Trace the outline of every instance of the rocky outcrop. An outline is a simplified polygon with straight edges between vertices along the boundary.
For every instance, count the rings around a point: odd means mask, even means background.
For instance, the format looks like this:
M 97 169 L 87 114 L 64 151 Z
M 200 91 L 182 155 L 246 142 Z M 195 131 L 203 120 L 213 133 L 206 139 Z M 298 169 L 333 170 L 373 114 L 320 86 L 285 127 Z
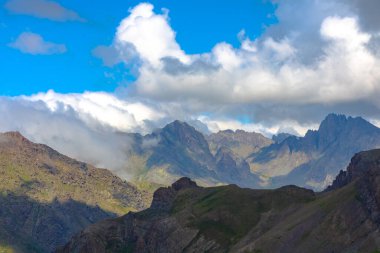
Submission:
M 375 149 L 377 150 L 366 151 L 355 154 L 346 170 L 341 170 L 334 181 L 333 181 L 332 185 L 325 190 L 328 191 L 340 188 L 350 183 L 355 180 L 363 177 L 364 176 L 371 177 L 370 174 L 376 174 L 380 173 L 379 169 L 380 167 L 380 149 Z
M 155 210 L 159 210 L 168 211 L 172 208 L 172 205 L 178 191 L 188 188 L 194 188 L 198 187 L 196 183 L 188 178 L 184 177 L 173 183 L 171 187 L 167 187 L 167 188 L 162 187 L 158 189 L 154 192 L 153 197 L 152 203 L 150 208 Z
M 374 222 L 380 225 L 380 149 L 357 153 L 351 160 L 351 162 L 345 171 L 341 171 L 332 184 L 325 191 L 332 191 L 343 187 L 351 183 L 355 183 L 357 186 L 357 197 L 363 204 L 371 218 Z

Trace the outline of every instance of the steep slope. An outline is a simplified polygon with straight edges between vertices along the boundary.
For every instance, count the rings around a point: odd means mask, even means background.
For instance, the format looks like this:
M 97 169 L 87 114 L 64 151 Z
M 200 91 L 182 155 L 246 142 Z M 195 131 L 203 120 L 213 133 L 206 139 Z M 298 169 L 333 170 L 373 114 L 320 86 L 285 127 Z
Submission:
M 245 158 L 249 155 L 253 153 L 258 151 L 264 147 L 268 146 L 274 142 L 261 134 L 253 132 L 248 132 L 241 130 L 231 131 L 233 130 L 224 130 L 217 133 L 211 134 L 205 137 L 207 140 L 213 153 L 215 153 L 222 147 L 231 149 L 235 154 L 241 158 Z
M 90 224 L 109 217 L 113 217 L 131 210 L 140 210 L 144 208 L 149 199 L 146 195 L 140 192 L 133 186 L 113 175 L 108 170 L 95 168 L 89 165 L 69 158 L 44 145 L 32 143 L 17 132 L 11 132 L 0 135 L 0 175 L 1 179 L 0 190 L 0 245 L 16 249 L 22 252 L 49 252 L 66 241 L 74 234 Z
M 272 187 L 289 184 L 294 184 L 309 187 L 320 190 L 327 186 L 339 171 L 346 167 L 351 157 L 359 151 L 372 149 L 380 147 L 380 129 L 361 118 L 354 118 L 341 115 L 329 114 L 322 122 L 317 131 L 308 131 L 304 137 L 298 137 L 292 136 L 287 138 L 282 142 L 273 144 L 252 155 L 248 160 L 252 171 L 261 175 L 268 186 Z
M 76 252 L 80 253 L 93 252 L 259 252 L 320 252 L 377 252 L 380 248 L 380 149 L 357 154 L 352 160 L 347 172 L 342 172 L 335 182 L 326 192 L 316 195 L 312 191 L 292 186 L 288 186 L 273 190 L 260 190 L 242 189 L 233 185 L 209 188 L 200 188 L 188 178 L 181 179 L 168 188 L 161 188 L 155 192 L 151 208 L 138 213 L 130 213 L 120 218 L 107 220 L 90 226 L 77 235 L 58 252 Z
M 184 176 L 193 178 L 203 185 L 210 185 L 231 183 L 235 183 L 244 186 L 254 186 L 258 183 L 258 178 L 250 172 L 246 162 L 236 155 L 229 149 L 225 147 L 217 149 L 214 156 L 210 150 L 209 145 L 204 136 L 193 127 L 184 122 L 175 121 L 149 135 L 144 136 L 138 135 L 134 135 L 135 145 L 131 153 L 129 154 L 130 162 L 127 166 L 129 171 L 135 169 L 137 175 L 136 181 L 148 181 L 166 185 L 178 178 Z

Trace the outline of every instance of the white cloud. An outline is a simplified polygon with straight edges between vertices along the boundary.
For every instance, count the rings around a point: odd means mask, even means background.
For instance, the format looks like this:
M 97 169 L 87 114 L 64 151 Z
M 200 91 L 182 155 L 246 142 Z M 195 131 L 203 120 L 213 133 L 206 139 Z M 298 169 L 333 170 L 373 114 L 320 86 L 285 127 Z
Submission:
M 166 116 L 163 113 L 150 106 L 139 101 L 128 101 L 120 99 L 111 94 L 102 92 L 87 92 L 80 94 L 61 94 L 50 91 L 46 93 L 41 93 L 31 96 L 25 96 L 23 99 L 36 102 L 44 102 L 51 112 L 68 111 L 73 110 L 81 120 L 89 126 L 93 126 L 95 129 L 98 124 L 122 132 L 148 132 L 150 129 L 145 125 L 147 121 L 158 121 Z
M 15 41 L 9 44 L 9 46 L 18 50 L 24 53 L 36 55 L 42 55 L 61 54 L 67 51 L 65 44 L 58 44 L 50 42 L 44 40 L 42 36 L 38 34 L 29 32 L 22 32 Z
M 334 1 L 297 1 L 297 12 L 293 1 L 284 0 L 278 2 L 276 13 L 279 23 L 268 28 L 262 36 L 253 40 L 247 37 L 243 29 L 238 35 L 241 45 L 237 48 L 225 42 L 220 42 L 209 52 L 194 55 L 186 54 L 175 39 L 175 31 L 170 27 L 168 11 L 161 14 L 155 13 L 151 4 L 140 4 L 130 10 L 130 14 L 120 24 L 110 49 L 117 53 L 117 59 L 127 64 L 137 63 L 137 80 L 126 90 L 131 98 L 148 100 L 157 105 L 176 105 L 177 110 L 168 109 L 167 118 L 183 118 L 184 113 L 188 114 L 187 118 L 196 119 L 201 115 L 214 115 L 209 120 L 232 119 L 244 112 L 259 129 L 263 132 L 273 133 L 280 129 L 289 129 L 286 124 L 300 134 L 304 133 L 307 126 L 315 126 L 329 111 L 357 115 L 366 115 L 370 118 L 380 117 L 374 108 L 380 109 L 380 104 L 377 99 L 380 94 L 380 58 L 369 45 L 376 35 L 362 29 L 361 23 L 362 17 L 353 11 L 352 2 Z M 239 125 L 243 128 L 248 126 Z
M 302 136 L 310 129 L 317 129 L 319 125 L 313 124 L 305 125 L 301 125 L 297 122 L 293 120 L 288 120 L 280 122 L 277 122 L 277 124 L 269 125 L 265 125 L 261 123 L 243 123 L 240 121 L 233 119 L 217 119 L 204 116 L 199 116 L 198 120 L 207 125 L 210 131 L 215 132 L 226 130 L 243 130 L 251 132 L 261 133 L 269 138 L 270 138 L 274 135 L 285 131 L 285 132 Z
M 84 21 L 84 19 L 80 17 L 77 13 L 62 6 L 58 3 L 53 1 L 45 0 L 10 0 L 6 2 L 5 7 L 8 10 L 13 13 L 20 14 L 29 15 L 40 18 L 44 18 L 56 21 Z
M 371 36 L 360 31 L 354 18 L 327 17 L 322 25 L 321 36 L 329 41 L 324 49 L 324 53 L 314 65 L 303 65 L 297 58 L 295 47 L 290 40 L 275 41 L 271 38 L 256 42 L 258 49 L 257 53 L 245 50 L 241 48 L 235 49 L 230 45 L 223 43 L 216 45 L 208 58 L 202 58 L 208 65 L 220 67 L 207 72 L 187 71 L 174 74 L 166 72 L 159 68 L 154 68 L 143 65 L 140 69 L 140 75 L 135 83 L 138 95 L 164 101 L 182 99 L 192 100 L 207 104 L 214 103 L 226 104 L 245 103 L 260 103 L 265 102 L 295 104 L 324 103 L 338 103 L 366 98 L 374 92 L 373 87 L 379 85 L 379 60 L 365 46 Z M 195 55 L 188 55 L 192 59 L 200 58 Z M 346 28 L 344 32 L 340 30 L 342 26 Z M 339 31 L 335 35 L 334 31 Z
M 146 3 L 142 3 L 130 10 L 130 15 L 122 21 L 117 29 L 115 40 L 116 48 L 118 48 L 122 51 L 129 50 L 128 48 L 132 45 L 140 57 L 146 64 L 150 64 L 156 67 L 160 65 L 160 60 L 164 57 L 173 57 L 178 59 L 182 62 L 188 62 L 189 60 L 178 44 L 175 39 L 175 33 L 171 28 L 168 22 L 167 13 L 159 14 L 155 14 L 153 11 L 153 5 Z

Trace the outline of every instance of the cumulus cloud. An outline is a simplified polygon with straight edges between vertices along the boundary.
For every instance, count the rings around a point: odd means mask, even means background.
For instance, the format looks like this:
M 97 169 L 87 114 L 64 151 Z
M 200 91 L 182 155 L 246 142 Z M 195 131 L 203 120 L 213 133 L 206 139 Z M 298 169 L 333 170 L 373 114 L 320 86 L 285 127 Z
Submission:
M 269 38 L 262 41 L 256 41 L 257 47 L 257 52 L 247 51 L 241 48 L 234 48 L 226 43 L 220 43 L 205 57 L 192 55 L 188 58 L 205 60 L 204 64 L 219 67 L 206 72 L 196 70 L 173 74 L 160 67 L 153 67 L 149 65 L 142 65 L 138 79 L 135 84 L 138 95 L 164 101 L 189 99 L 204 103 L 234 104 L 239 103 L 257 103 L 268 102 L 294 104 L 327 103 L 336 103 L 366 98 L 374 92 L 379 78 L 378 71 L 379 61 L 366 47 L 371 35 L 360 31 L 355 18 L 329 17 L 322 22 L 320 30 L 320 37 L 328 42 L 317 62 L 311 66 L 305 65 L 298 60 L 295 46 L 286 38 L 280 41 Z M 185 67 L 188 63 L 182 63 Z
M 153 12 L 154 5 L 147 3 L 142 3 L 129 10 L 130 14 L 127 18 L 123 19 L 118 27 L 112 47 L 100 46 L 93 51 L 94 55 L 102 59 L 106 65 L 113 65 L 120 61 L 130 64 L 139 60 L 142 60 L 144 64 L 154 67 L 162 66 L 161 59 L 167 57 L 174 58 L 183 63 L 189 62 L 189 58 L 181 48 L 175 39 L 176 34 L 172 29 L 168 21 L 168 11 L 164 9 L 160 15 Z M 119 57 L 114 56 L 116 51 Z
M 357 1 L 292 1 L 276 1 L 277 7 L 276 14 L 280 23 L 268 28 L 262 36 L 253 40 L 247 37 L 242 30 L 238 35 L 242 45 L 236 48 L 225 42 L 220 42 L 209 52 L 193 55 L 186 54 L 175 39 L 175 31 L 171 28 L 167 12 L 155 13 L 153 5 L 145 3 L 138 5 L 130 10 L 129 16 L 122 20 L 118 28 L 111 48 L 117 52 L 119 62 L 130 63 L 139 58 L 138 74 L 136 82 L 129 88 L 129 94 L 138 97 L 148 98 L 159 103 L 182 103 L 187 110 L 197 114 L 204 112 L 215 114 L 223 114 L 224 107 L 224 117 L 233 119 L 236 114 L 227 114 L 232 112 L 245 111 L 249 108 L 254 111 L 263 110 L 260 117 L 250 114 L 252 121 L 268 126 L 270 124 L 279 126 L 281 122 L 297 121 L 301 125 L 302 117 L 291 118 L 292 113 L 279 115 L 277 124 L 266 119 L 262 114 L 269 114 L 273 108 L 312 108 L 313 112 L 320 110 L 340 111 L 342 105 L 359 104 L 365 101 L 379 108 L 378 97 L 380 93 L 380 58 L 370 47 L 371 42 L 376 35 L 362 25 L 364 21 L 359 9 Z M 324 117 L 319 114 L 314 119 L 314 124 Z M 361 114 L 372 114 L 368 110 Z M 350 110 L 344 111 L 350 114 Z
M 49 19 L 55 21 L 84 21 L 84 19 L 80 17 L 77 13 L 62 6 L 58 3 L 53 1 L 45 0 L 10 0 L 5 3 L 5 8 L 9 11 L 16 14 L 30 15 L 36 17 Z
M 13 48 L 27 54 L 38 55 L 42 55 L 61 54 L 66 52 L 68 50 L 64 44 L 58 44 L 51 42 L 45 41 L 41 35 L 35 33 L 27 32 L 22 32 L 15 41 L 7 45 Z

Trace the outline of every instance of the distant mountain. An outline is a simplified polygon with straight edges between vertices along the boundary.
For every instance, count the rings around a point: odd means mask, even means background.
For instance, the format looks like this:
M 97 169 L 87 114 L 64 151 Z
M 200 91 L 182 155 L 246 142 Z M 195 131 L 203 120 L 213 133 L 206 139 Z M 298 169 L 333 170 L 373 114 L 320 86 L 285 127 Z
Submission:
M 322 121 L 318 130 L 316 131 L 309 130 L 304 137 L 298 137 L 292 136 L 287 138 L 281 142 L 273 144 L 250 156 L 247 161 L 250 164 L 251 170 L 260 175 L 264 182 L 270 187 L 292 184 L 309 187 L 320 190 L 327 186 L 338 173 L 342 169 L 346 167 L 351 157 L 356 153 L 360 151 L 372 149 L 380 147 L 380 129 L 376 127 L 360 117 L 354 118 L 342 115 L 330 114 Z
M 203 185 L 210 185 L 231 183 L 235 183 L 243 186 L 252 187 L 256 185 L 260 179 L 250 172 L 249 166 L 243 159 L 238 156 L 227 146 L 216 148 L 213 154 L 205 137 L 193 127 L 184 122 L 175 121 L 151 134 L 144 136 L 136 134 L 133 136 L 134 142 L 134 146 L 133 150 L 129 155 L 128 171 L 134 170 L 138 181 L 148 181 L 166 185 L 173 181 L 179 177 L 185 176 L 193 178 Z
M 280 143 L 282 142 L 289 137 L 295 137 L 294 135 L 287 133 L 279 133 L 277 134 L 272 136 L 272 140 L 276 143 Z
M 145 208 L 149 200 L 148 196 L 131 185 L 110 173 L 107 169 L 96 169 L 90 165 L 69 158 L 44 145 L 32 143 L 17 132 L 0 134 L 0 175 L 1 179 L 0 190 L 0 252 L 51 252 L 58 246 L 64 244 L 71 236 L 90 224 L 106 218 L 114 217 L 132 210 L 136 211 Z
M 217 133 L 211 134 L 205 137 L 207 140 L 213 153 L 216 153 L 218 149 L 222 147 L 226 147 L 230 149 L 237 155 L 242 158 L 246 158 L 249 155 L 253 153 L 258 151 L 264 147 L 268 146 L 274 142 L 261 134 L 253 132 L 248 132 L 241 130 L 231 131 L 233 130 L 224 130 Z
M 155 193 L 151 207 L 144 211 L 135 213 L 131 212 L 119 218 L 106 220 L 90 226 L 78 234 L 63 247 L 58 249 L 57 253 L 124 252 L 166 252 L 232 252 L 237 253 L 250 252 L 291 253 L 316 252 L 320 253 L 341 252 L 377 252 L 380 248 L 379 233 L 380 223 L 380 149 L 356 154 L 346 172 L 341 172 L 330 188 L 324 193 L 316 194 L 312 191 L 294 186 L 287 186 L 272 190 L 262 190 L 242 189 L 234 185 L 206 188 L 199 187 L 188 178 L 181 178 L 170 187 L 158 189 Z
M 163 185 L 167 185 L 179 177 L 190 177 L 204 186 L 233 183 L 243 187 L 260 188 L 272 188 L 290 184 L 321 190 L 329 184 L 341 169 L 345 168 L 354 153 L 380 147 L 380 129 L 371 124 L 362 118 L 353 118 L 342 115 L 330 114 L 322 122 L 317 131 L 309 130 L 303 138 L 288 134 L 279 134 L 271 140 L 258 133 L 251 133 L 240 130 L 235 131 L 227 130 L 205 136 L 193 127 L 184 122 L 175 121 L 149 135 L 130 134 L 134 142 L 127 166 L 129 172 L 133 171 L 136 176 L 135 180 L 139 182 L 148 181 Z

